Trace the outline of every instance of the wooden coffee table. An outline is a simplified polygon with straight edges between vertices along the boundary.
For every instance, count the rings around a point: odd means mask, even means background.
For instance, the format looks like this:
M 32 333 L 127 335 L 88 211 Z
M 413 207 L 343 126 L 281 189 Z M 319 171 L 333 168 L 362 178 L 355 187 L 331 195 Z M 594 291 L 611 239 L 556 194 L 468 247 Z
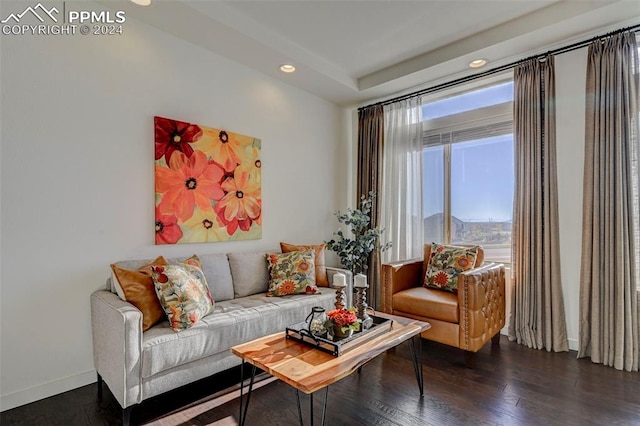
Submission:
M 322 416 L 322 425 L 324 423 L 329 385 L 336 382 L 358 370 L 365 364 L 387 350 L 411 339 L 411 351 L 416 378 L 421 396 L 423 395 L 422 347 L 419 334 L 431 327 L 429 323 L 402 317 L 380 313 L 375 315 L 393 320 L 391 330 L 373 338 L 337 357 L 304 344 L 285 338 L 285 333 L 281 332 L 230 348 L 233 353 L 242 358 L 240 400 L 240 417 L 239 424 L 243 425 L 245 421 L 257 367 L 295 388 L 300 421 L 302 425 L 299 391 L 310 395 L 310 421 L 313 426 L 313 393 L 324 388 L 325 392 Z M 244 362 L 252 365 L 251 378 L 243 411 Z

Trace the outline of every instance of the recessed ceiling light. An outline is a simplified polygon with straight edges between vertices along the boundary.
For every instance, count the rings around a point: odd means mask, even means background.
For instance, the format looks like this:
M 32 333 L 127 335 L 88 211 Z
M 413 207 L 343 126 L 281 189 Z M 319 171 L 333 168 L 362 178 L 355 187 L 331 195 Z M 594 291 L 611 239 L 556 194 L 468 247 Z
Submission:
M 469 65 L 470 68 L 479 68 L 487 64 L 487 60 L 483 59 L 477 59 L 470 62 Z
M 151 0 L 129 0 L 136 4 L 142 6 L 147 6 L 151 4 Z
M 291 73 L 295 72 L 296 69 L 295 66 L 294 66 L 290 64 L 284 64 L 280 66 L 280 70 L 283 72 L 287 73 Z

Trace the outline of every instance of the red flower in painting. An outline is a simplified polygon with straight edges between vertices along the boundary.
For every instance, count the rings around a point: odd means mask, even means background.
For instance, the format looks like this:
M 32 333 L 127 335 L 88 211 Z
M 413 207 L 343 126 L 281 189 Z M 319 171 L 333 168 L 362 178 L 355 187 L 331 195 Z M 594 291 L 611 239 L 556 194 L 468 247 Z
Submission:
M 177 223 L 177 219 L 175 215 L 167 215 L 163 214 L 156 208 L 155 237 L 156 245 L 165 244 L 175 244 L 182 238 L 183 234 L 181 228 Z
M 246 172 L 240 172 L 233 178 L 228 178 L 223 181 L 221 187 L 226 193 L 222 199 L 215 206 L 215 210 L 221 223 L 226 227 L 228 235 L 233 235 L 239 227 L 242 231 L 248 231 L 252 223 L 260 217 L 261 213 L 261 190 L 260 183 L 251 179 L 251 175 Z
M 187 157 L 191 157 L 194 151 L 189 144 L 197 141 L 202 135 L 202 131 L 199 126 L 192 124 L 160 117 L 154 117 L 155 131 L 155 160 L 160 160 L 164 155 L 167 165 L 174 151 L 179 151 L 184 153 Z
M 228 235 L 233 235 L 239 228 L 243 231 L 248 232 L 254 220 L 251 219 L 240 219 L 234 218 L 229 221 L 224 219 L 224 210 L 219 209 L 218 204 L 214 207 L 214 209 L 218 215 L 218 219 L 223 226 L 226 227 Z
M 156 166 L 156 192 L 163 195 L 158 207 L 162 214 L 175 214 L 179 220 L 184 221 L 192 216 L 196 205 L 203 210 L 211 210 L 211 204 L 213 200 L 220 200 L 225 194 L 219 182 L 224 172 L 218 165 L 208 162 L 205 153 L 196 150 L 190 158 L 181 152 L 177 152 L 171 156 L 168 167 Z

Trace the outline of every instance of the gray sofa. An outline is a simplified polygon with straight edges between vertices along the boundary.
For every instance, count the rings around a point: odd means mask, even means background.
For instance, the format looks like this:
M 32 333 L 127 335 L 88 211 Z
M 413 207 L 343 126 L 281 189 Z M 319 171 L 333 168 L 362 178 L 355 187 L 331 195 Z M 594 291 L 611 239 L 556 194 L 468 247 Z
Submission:
M 206 377 L 240 364 L 240 359 L 230 352 L 231 347 L 257 338 L 284 330 L 286 326 L 304 320 L 313 306 L 321 306 L 328 310 L 334 308 L 335 290 L 323 286 L 316 295 L 293 295 L 282 297 L 266 297 L 268 274 L 265 252 L 198 255 L 215 303 L 215 310 L 191 328 L 177 333 L 170 328 L 167 320 L 162 321 L 146 331 L 142 332 L 142 314 L 136 307 L 120 298 L 110 276 L 106 289 L 95 291 L 91 296 L 94 364 L 98 375 L 99 396 L 105 382 L 123 409 L 123 423 L 128 424 L 131 407 L 146 399 Z M 151 259 L 126 261 L 115 263 L 122 268 L 135 269 L 149 263 Z M 335 268 L 327 268 L 328 282 L 333 283 L 333 275 L 339 271 L 347 275 L 347 282 L 352 283 L 350 272 Z M 169 263 L 175 263 L 185 258 L 168 259 Z M 345 293 L 351 296 L 350 285 Z

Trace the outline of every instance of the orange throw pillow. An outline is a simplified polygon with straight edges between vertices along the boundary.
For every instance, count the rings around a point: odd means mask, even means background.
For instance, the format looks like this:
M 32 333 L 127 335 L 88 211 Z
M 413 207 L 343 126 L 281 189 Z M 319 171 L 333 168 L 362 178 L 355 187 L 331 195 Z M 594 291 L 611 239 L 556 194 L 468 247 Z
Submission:
M 165 317 L 165 313 L 157 297 L 151 273 L 151 267 L 155 265 L 167 265 L 167 261 L 161 255 L 152 262 L 139 268 L 138 270 L 129 270 L 118 267 L 114 264 L 110 265 L 112 270 L 122 289 L 125 296 L 125 300 L 137 307 L 142 312 L 143 318 L 143 331 L 145 331 Z
M 323 287 L 329 287 L 329 283 L 327 278 L 324 249 L 325 250 L 327 244 L 313 245 L 297 245 L 281 242 L 280 245 L 282 253 L 288 253 L 294 251 L 300 251 L 315 250 L 315 265 L 316 285 Z

